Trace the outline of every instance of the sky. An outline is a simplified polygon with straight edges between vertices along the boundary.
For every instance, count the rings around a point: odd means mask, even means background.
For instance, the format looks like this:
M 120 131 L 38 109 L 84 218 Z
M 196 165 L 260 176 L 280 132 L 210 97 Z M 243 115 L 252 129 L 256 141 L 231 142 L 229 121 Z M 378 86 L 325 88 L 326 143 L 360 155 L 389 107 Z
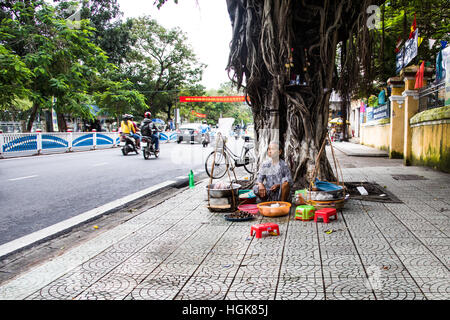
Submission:
M 192 47 L 197 56 L 199 61 L 207 65 L 203 75 L 202 84 L 208 89 L 218 89 L 221 83 L 229 81 L 225 68 L 227 64 L 232 31 L 231 24 L 227 9 L 225 0 L 179 0 L 177 5 L 170 0 L 158 10 L 153 4 L 154 0 L 118 0 L 121 10 L 124 14 L 124 18 L 149 15 L 161 25 L 168 28 L 180 27 L 187 36 Z

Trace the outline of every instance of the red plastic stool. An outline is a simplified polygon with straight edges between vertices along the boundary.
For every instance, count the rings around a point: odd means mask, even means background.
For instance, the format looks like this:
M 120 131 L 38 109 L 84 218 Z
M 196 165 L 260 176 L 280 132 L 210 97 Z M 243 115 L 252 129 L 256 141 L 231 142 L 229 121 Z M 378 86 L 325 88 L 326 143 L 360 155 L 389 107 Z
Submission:
M 322 218 L 324 223 L 329 223 L 329 218 L 333 216 L 335 217 L 334 220 L 337 220 L 338 218 L 336 209 L 332 208 L 323 208 L 321 209 L 320 209 L 315 212 L 314 220 L 317 224 L 317 218 Z
M 277 224 L 273 223 L 265 223 L 263 224 L 257 224 L 252 226 L 251 229 L 251 235 L 252 237 L 254 233 L 256 234 L 256 238 L 261 238 L 262 236 L 262 232 L 264 231 L 268 231 L 268 232 L 272 231 L 276 231 L 278 235 L 280 234 L 279 231 L 279 227 Z

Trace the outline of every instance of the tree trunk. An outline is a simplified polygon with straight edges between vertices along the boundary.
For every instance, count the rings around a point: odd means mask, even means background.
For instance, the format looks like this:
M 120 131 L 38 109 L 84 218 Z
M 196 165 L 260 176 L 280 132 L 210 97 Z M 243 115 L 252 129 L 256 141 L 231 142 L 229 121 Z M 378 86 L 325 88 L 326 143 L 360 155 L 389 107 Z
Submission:
M 350 102 L 349 91 L 346 87 L 341 93 L 341 98 L 342 104 L 341 106 L 343 125 L 342 124 L 343 141 L 348 141 L 347 135 L 348 133 L 347 126 L 348 110 L 348 106 Z M 347 57 L 347 41 L 343 41 L 342 43 L 341 60 L 341 70 L 345 69 L 345 65 Z
M 57 113 L 57 118 L 58 128 L 60 132 L 66 132 L 67 130 L 67 124 L 64 115 L 60 113 Z
M 31 111 L 30 116 L 27 123 L 26 132 L 31 132 L 35 118 L 36 118 L 37 110 L 39 109 L 39 105 L 37 102 L 33 102 L 32 108 Z
M 171 111 L 172 104 L 170 103 L 166 106 L 168 107 L 167 112 L 167 118 L 168 122 L 170 118 L 171 120 L 171 113 L 172 109 Z
M 409 36 L 408 26 L 407 21 L 407 14 L 406 7 L 404 11 L 403 22 L 403 37 L 404 43 L 405 43 Z
M 255 125 L 255 147 L 259 166 L 265 157 L 268 144 L 273 140 L 278 141 L 283 150 L 282 155 L 290 168 L 294 182 L 294 188 L 307 186 L 314 177 L 335 182 L 334 174 L 324 151 L 318 160 L 318 155 L 327 135 L 327 127 L 329 111 L 329 98 L 333 88 L 345 93 L 348 100 L 354 87 L 368 85 L 370 78 L 365 71 L 371 71 L 370 47 L 371 43 L 366 24 L 368 18 L 366 8 L 372 4 L 380 5 L 384 0 L 345 0 L 337 1 L 287 0 L 283 1 L 271 0 L 226 0 L 232 27 L 232 38 L 227 69 L 231 79 L 239 89 L 243 87 L 253 114 Z M 339 81 L 334 77 L 336 48 L 339 41 L 349 41 L 345 62 Z M 317 175 L 313 176 L 317 169 Z
M 255 147 L 259 166 L 265 157 L 268 144 L 273 140 L 278 140 L 283 150 L 282 155 L 290 168 L 294 182 L 294 188 L 308 186 L 317 166 L 319 179 L 335 181 L 334 173 L 327 159 L 325 150 L 317 160 L 317 157 L 326 137 L 329 111 L 329 98 L 334 85 L 333 72 L 335 68 L 335 56 L 337 43 L 350 37 L 349 33 L 355 32 L 354 23 L 363 24 L 360 12 L 364 12 L 370 1 L 325 1 L 320 6 L 311 1 L 249 0 L 245 1 L 227 0 L 228 9 L 233 29 L 227 70 L 238 87 L 244 87 L 244 91 L 250 99 L 255 126 L 256 140 Z M 301 79 L 300 85 L 290 83 L 292 73 Z

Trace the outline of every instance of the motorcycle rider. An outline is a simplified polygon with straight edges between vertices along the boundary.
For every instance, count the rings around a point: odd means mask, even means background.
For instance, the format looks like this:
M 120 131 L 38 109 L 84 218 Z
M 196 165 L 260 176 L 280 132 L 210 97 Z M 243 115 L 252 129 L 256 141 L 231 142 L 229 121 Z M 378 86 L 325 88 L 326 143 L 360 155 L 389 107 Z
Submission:
M 151 116 L 151 112 L 147 111 L 144 115 L 144 119 L 141 125 L 141 132 L 143 136 L 147 136 L 151 137 L 152 141 L 152 142 L 155 146 L 155 151 L 159 153 L 159 139 L 155 132 L 159 131 L 156 126 L 152 121 Z
M 121 121 L 120 132 L 124 134 L 129 135 L 131 131 L 132 132 L 134 133 L 134 127 L 129 119 L 130 119 L 128 114 L 124 114 L 122 117 L 123 120 Z
M 139 149 L 140 149 L 140 144 L 141 136 L 137 133 L 139 130 L 139 129 L 133 119 L 134 119 L 134 117 L 131 113 L 129 116 L 129 117 L 133 127 L 134 127 L 134 133 L 129 135 L 132 136 L 136 141 L 136 148 Z
M 130 115 L 128 114 L 124 114 L 122 117 L 121 125 L 119 131 L 121 134 L 130 136 L 136 131 L 134 131 L 135 129 L 131 121 L 130 120 Z M 121 141 L 125 141 L 122 139 L 121 137 Z
M 210 141 L 210 136 L 209 131 L 210 133 L 211 129 L 207 123 L 208 122 L 204 120 L 200 128 L 202 136 L 203 134 L 207 143 L 207 145 Z
M 132 116 L 128 114 L 124 114 L 122 117 L 123 119 L 121 123 L 120 132 L 123 134 L 128 135 L 134 138 L 136 142 L 136 148 L 138 149 L 140 148 L 139 139 L 137 139 L 136 136 L 139 138 L 141 138 L 139 136 L 135 134 L 136 132 L 136 130 L 131 119 Z

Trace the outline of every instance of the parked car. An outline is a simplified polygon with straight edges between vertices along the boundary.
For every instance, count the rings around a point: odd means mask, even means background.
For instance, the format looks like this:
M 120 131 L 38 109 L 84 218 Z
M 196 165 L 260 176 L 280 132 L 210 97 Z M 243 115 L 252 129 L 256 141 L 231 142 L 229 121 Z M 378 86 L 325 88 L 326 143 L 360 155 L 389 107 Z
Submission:
M 182 124 L 177 131 L 178 135 L 177 139 L 177 143 L 180 143 L 184 141 L 189 142 L 192 144 L 196 143 L 194 142 L 201 143 L 201 137 L 200 128 L 201 124 L 197 123 L 189 123 L 185 124 Z
M 254 140 L 255 138 L 254 126 L 255 125 L 252 124 L 248 125 L 243 135 L 242 136 L 243 139 L 245 139 L 245 137 L 249 137 L 251 139 L 249 140 Z

